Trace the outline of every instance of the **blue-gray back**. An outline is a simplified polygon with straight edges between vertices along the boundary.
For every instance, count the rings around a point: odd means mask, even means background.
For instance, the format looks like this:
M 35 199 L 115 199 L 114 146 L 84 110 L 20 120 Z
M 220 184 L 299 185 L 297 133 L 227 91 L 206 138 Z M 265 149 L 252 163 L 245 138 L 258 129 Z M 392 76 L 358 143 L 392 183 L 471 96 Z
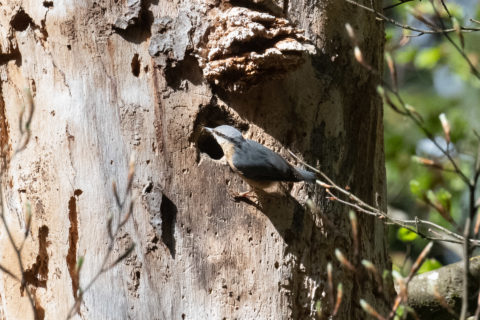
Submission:
M 237 170 L 247 178 L 257 180 L 280 181 L 293 181 L 293 182 L 305 180 L 300 173 L 278 154 L 262 145 L 252 140 L 245 139 L 243 144 L 236 148 L 232 161 Z

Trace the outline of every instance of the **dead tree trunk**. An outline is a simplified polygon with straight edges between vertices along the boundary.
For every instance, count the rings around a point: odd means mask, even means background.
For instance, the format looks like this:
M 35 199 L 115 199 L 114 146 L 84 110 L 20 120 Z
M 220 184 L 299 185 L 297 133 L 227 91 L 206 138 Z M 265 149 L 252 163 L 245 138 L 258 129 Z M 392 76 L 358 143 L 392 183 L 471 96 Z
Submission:
M 356 266 L 362 258 L 372 260 L 380 270 L 389 267 L 383 224 L 360 215 L 359 255 L 354 255 L 351 230 L 346 209 L 327 200 L 324 189 L 297 183 L 286 197 L 262 197 L 255 203 L 233 201 L 228 191 L 245 191 L 248 187 L 222 162 L 219 148 L 202 130 L 202 126 L 229 124 L 241 129 L 247 137 L 267 145 L 293 161 L 286 151 L 291 150 L 313 165 L 320 167 L 339 184 L 347 187 L 370 204 L 385 207 L 385 181 L 381 100 L 374 93 L 379 78 L 356 64 L 344 26 L 347 21 L 358 31 L 358 42 L 369 65 L 382 69 L 383 26 L 375 18 L 340 1 L 167 1 L 163 0 L 37 1 L 3 1 L 0 16 L 0 141 L 4 158 L 2 180 L 4 217 L 18 250 L 27 229 L 29 235 L 21 251 L 24 276 L 7 233 L 1 229 L 1 264 L 25 283 L 1 272 L 0 294 L 2 319 L 60 319 L 66 316 L 76 300 L 82 302 L 75 317 L 89 319 L 306 319 L 331 314 L 333 308 L 327 283 L 326 264 L 333 262 L 334 287 L 342 281 L 345 294 L 338 318 L 353 319 L 361 316 L 359 299 L 363 298 L 384 314 L 388 312 L 389 290 L 379 294 L 375 282 L 359 268 L 355 274 L 341 268 L 333 252 L 338 247 Z M 134 250 L 87 289 L 87 284 L 98 272 L 110 244 L 108 227 L 120 220 L 111 182 L 115 182 L 121 198 L 128 188 L 128 159 L 135 153 L 135 173 L 132 186 L 133 215 L 118 232 L 107 266 L 135 243 Z M 31 126 L 31 137 L 24 151 L 15 152 L 24 137 L 18 127 L 25 87 L 30 88 L 35 106 Z M 313 212 L 305 206 L 306 197 L 312 198 L 320 210 Z M 33 216 L 28 228 L 28 203 Z M 32 312 L 27 292 L 35 307 Z M 79 259 L 84 261 L 79 273 Z

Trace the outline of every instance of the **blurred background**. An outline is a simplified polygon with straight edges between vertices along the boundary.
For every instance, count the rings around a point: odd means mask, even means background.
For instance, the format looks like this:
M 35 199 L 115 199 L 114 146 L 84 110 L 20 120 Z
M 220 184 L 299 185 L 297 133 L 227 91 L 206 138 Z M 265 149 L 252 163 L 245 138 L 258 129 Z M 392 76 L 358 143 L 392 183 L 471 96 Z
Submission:
M 406 103 L 412 106 L 422 117 L 425 125 L 435 136 L 436 141 L 443 146 L 447 146 L 439 117 L 443 112 L 451 125 L 451 142 L 448 149 L 469 178 L 472 174 L 480 139 L 474 131 L 480 132 L 480 80 L 471 73 L 468 63 L 442 33 L 418 35 L 418 32 L 405 30 L 386 22 L 386 52 L 392 56 L 397 69 L 399 91 Z M 409 118 L 398 114 L 385 103 L 385 142 L 389 213 L 404 219 L 417 217 L 428 220 L 461 234 L 468 205 L 468 190 L 465 184 L 456 174 L 421 165 L 414 156 L 431 159 L 450 167 L 439 150 Z M 393 7 L 398 1 L 384 0 L 385 15 L 403 24 L 429 30 L 428 23 L 440 26 L 442 22 L 446 28 L 453 28 L 457 22 L 460 26 L 480 28 L 480 24 L 469 20 L 480 20 L 480 2 L 476 0 L 462 0 L 445 2 L 454 19 L 450 18 L 440 1 L 433 2 L 442 20 L 436 14 L 430 1 L 409 1 Z M 415 234 L 399 227 L 391 227 L 389 234 L 391 256 L 395 269 L 405 275 L 427 242 Z M 435 243 L 433 251 L 419 272 L 430 270 L 461 260 L 462 249 L 459 244 Z M 465 53 L 475 67 L 480 68 L 480 31 L 448 34 L 461 49 L 463 41 Z M 430 203 L 439 203 L 450 212 L 452 224 L 434 208 Z M 385 81 L 392 82 L 389 70 L 385 66 Z

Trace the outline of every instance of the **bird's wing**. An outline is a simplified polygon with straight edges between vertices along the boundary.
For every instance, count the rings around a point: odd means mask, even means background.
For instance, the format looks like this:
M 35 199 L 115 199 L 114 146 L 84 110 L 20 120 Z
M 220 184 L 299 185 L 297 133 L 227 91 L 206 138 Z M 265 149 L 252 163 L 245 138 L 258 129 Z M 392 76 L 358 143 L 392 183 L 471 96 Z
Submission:
M 233 163 L 236 169 L 246 178 L 256 180 L 283 181 L 300 181 L 296 174 L 295 169 L 283 159 L 280 155 L 260 144 L 254 141 L 246 139 L 244 144 L 235 150 L 233 157 Z

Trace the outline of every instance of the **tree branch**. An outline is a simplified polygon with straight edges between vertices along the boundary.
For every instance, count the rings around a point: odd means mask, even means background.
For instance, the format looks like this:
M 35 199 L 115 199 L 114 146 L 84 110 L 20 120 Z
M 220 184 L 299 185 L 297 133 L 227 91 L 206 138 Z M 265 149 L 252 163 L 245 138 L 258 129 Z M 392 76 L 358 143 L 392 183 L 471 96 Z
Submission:
M 414 309 L 421 319 L 452 320 L 453 316 L 445 310 L 445 302 L 456 313 L 460 312 L 462 304 L 462 298 L 464 289 L 462 285 L 465 276 L 464 267 L 464 261 L 459 262 L 431 271 L 413 277 L 408 286 L 408 305 Z M 476 292 L 480 289 L 479 285 L 480 281 L 480 256 L 469 259 L 469 265 L 470 275 L 468 284 L 470 292 Z M 469 298 L 469 306 L 468 311 L 474 314 L 476 307 L 476 294 L 472 294 Z

